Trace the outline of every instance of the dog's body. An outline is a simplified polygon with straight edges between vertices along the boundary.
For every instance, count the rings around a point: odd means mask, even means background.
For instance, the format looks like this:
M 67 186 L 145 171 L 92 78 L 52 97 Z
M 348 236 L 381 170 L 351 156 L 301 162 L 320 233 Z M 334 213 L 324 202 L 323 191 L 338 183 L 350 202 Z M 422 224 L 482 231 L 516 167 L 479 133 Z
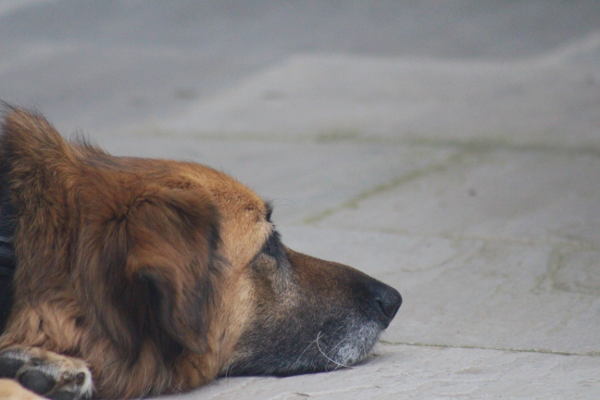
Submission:
M 15 108 L 7 109 L 0 139 L 0 215 L 0 258 L 13 291 L 5 291 L 0 317 L 11 312 L 0 337 L 0 376 L 18 379 L 22 385 L 51 398 L 78 398 L 94 394 L 100 397 L 120 398 L 186 391 L 204 384 L 219 375 L 268 374 L 283 375 L 330 370 L 362 360 L 395 314 L 402 300 L 395 290 L 351 268 L 297 253 L 283 246 L 270 219 L 270 207 L 252 191 L 225 174 L 195 163 L 115 157 L 87 144 L 66 142 L 43 117 Z

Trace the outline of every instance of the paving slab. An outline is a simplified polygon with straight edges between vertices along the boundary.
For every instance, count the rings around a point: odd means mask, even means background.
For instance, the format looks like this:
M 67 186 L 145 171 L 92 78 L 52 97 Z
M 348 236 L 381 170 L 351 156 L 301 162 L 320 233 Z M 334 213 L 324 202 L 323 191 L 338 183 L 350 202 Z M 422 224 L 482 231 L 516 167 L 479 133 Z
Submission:
M 600 148 L 600 117 L 596 111 L 600 100 L 600 31 L 558 49 L 535 57 L 513 61 L 495 62 L 476 60 L 420 59 L 331 54 L 315 54 L 297 55 L 247 78 L 236 86 L 189 106 L 189 111 L 156 122 L 156 126 L 199 135 L 249 136 L 257 132 L 273 136 L 321 138 L 326 137 L 398 140 L 492 141 L 525 144 L 554 144 Z M 155 126 L 149 120 L 148 127 Z
M 363 195 L 307 218 L 308 222 L 317 222 L 322 225 L 390 231 L 510 239 L 538 242 L 549 240 L 575 241 L 583 245 L 600 246 L 600 210 L 597 206 L 600 201 L 600 156 L 566 151 L 495 151 L 493 147 L 484 150 L 466 148 L 464 155 L 453 158 L 450 162 L 416 175 L 414 179 L 402 179 L 401 174 L 396 180 L 398 184 L 377 192 L 377 196 Z
M 206 387 L 186 395 L 173 396 L 165 398 L 226 400 L 239 398 L 274 400 L 328 399 L 360 399 L 383 400 L 414 399 L 528 399 L 559 399 L 596 400 L 600 395 L 600 379 L 597 373 L 600 363 L 597 358 L 483 350 L 382 345 L 377 348 L 377 354 L 364 364 L 354 368 L 327 373 L 283 378 L 223 378 Z

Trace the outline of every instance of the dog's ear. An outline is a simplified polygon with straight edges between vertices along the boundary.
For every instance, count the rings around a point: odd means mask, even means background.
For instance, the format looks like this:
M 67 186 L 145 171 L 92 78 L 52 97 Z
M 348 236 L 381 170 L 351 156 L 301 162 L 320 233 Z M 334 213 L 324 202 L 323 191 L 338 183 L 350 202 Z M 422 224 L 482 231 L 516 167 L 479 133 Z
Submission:
M 69 170 L 75 167 L 76 158 L 74 150 L 42 115 L 5 104 L 1 104 L 3 119 L 0 140 L 0 165 L 4 187 L 10 186 L 10 191 L 15 203 L 23 204 L 37 197 L 42 202 L 49 198 L 55 190 L 62 189 L 65 183 L 64 175 L 68 174 Z
M 92 194 L 95 198 L 88 198 L 85 227 L 81 231 L 79 253 L 81 258 L 77 263 L 82 269 L 82 292 L 92 307 L 95 319 L 118 348 L 130 357 L 135 357 L 142 342 L 147 339 L 156 340 L 163 353 L 177 345 L 195 352 L 205 352 L 207 331 L 213 311 L 219 272 L 219 261 L 217 250 L 219 239 L 218 214 L 208 195 L 197 188 L 193 190 L 164 187 L 137 181 L 124 185 L 108 185 L 104 195 Z
M 49 282 L 67 280 L 68 269 L 69 237 L 71 231 L 69 224 L 77 212 L 72 208 L 75 192 L 71 188 L 78 169 L 77 151 L 73 146 L 66 142 L 49 122 L 39 114 L 0 103 L 0 111 L 3 115 L 0 136 L 0 198 L 13 209 L 11 221 L 3 221 L 9 224 L 13 231 L 12 243 L 18 264 L 15 275 L 24 277 L 14 288 L 16 298 L 29 302 L 37 302 L 39 294 L 48 290 Z M 31 276 L 36 278 L 26 279 Z
M 136 357 L 144 341 L 153 340 L 166 352 L 185 347 L 198 353 L 206 350 L 206 333 L 216 298 L 219 272 L 217 249 L 219 243 L 218 214 L 207 192 L 187 182 L 165 182 L 168 172 L 161 176 L 161 183 L 137 173 L 118 159 L 86 145 L 73 145 L 63 139 L 50 123 L 39 114 L 4 105 L 4 117 L 0 139 L 0 196 L 8 195 L 17 215 L 14 244 L 19 262 L 18 273 L 26 275 L 35 270 L 36 274 L 72 287 L 77 298 L 88 312 L 85 318 L 94 330 L 96 326 L 128 358 Z M 25 295 L 47 290 L 48 280 L 38 279 L 18 287 Z

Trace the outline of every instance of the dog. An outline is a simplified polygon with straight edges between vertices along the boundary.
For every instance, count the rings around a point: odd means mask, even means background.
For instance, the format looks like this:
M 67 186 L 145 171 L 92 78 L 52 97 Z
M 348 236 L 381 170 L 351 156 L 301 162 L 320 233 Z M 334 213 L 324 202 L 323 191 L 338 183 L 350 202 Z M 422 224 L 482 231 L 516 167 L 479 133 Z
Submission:
M 66 141 L 41 114 L 6 105 L 0 138 L 0 259 L 4 281 L 0 304 L 0 378 L 0 391 L 20 398 L 23 388 L 52 399 L 109 398 L 132 398 L 189 391 L 223 375 L 290 375 L 333 370 L 362 361 L 399 310 L 402 298 L 396 290 L 351 267 L 305 255 L 284 246 L 271 218 L 272 207 L 247 187 L 227 175 L 203 165 L 187 162 L 112 156 L 84 140 Z

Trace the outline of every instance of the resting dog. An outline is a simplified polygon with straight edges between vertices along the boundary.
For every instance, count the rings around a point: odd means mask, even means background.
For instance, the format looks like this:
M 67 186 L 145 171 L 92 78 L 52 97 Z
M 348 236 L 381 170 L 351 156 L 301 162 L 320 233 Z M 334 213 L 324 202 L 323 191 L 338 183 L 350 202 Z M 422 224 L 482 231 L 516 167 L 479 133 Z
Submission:
M 398 310 L 402 299 L 397 291 L 352 268 L 299 253 L 284 246 L 270 218 L 272 208 L 248 188 L 223 173 L 195 163 L 113 156 L 84 142 L 67 143 L 42 116 L 7 105 L 0 140 L 0 258 L 3 277 L 0 282 L 0 376 L 19 381 L 22 386 L 52 399 L 76 399 L 86 397 L 127 398 L 185 391 L 202 385 L 220 375 L 287 375 L 331 370 L 356 363 L 366 356 Z M 4 380 L 0 391 L 23 390 L 19 386 Z

